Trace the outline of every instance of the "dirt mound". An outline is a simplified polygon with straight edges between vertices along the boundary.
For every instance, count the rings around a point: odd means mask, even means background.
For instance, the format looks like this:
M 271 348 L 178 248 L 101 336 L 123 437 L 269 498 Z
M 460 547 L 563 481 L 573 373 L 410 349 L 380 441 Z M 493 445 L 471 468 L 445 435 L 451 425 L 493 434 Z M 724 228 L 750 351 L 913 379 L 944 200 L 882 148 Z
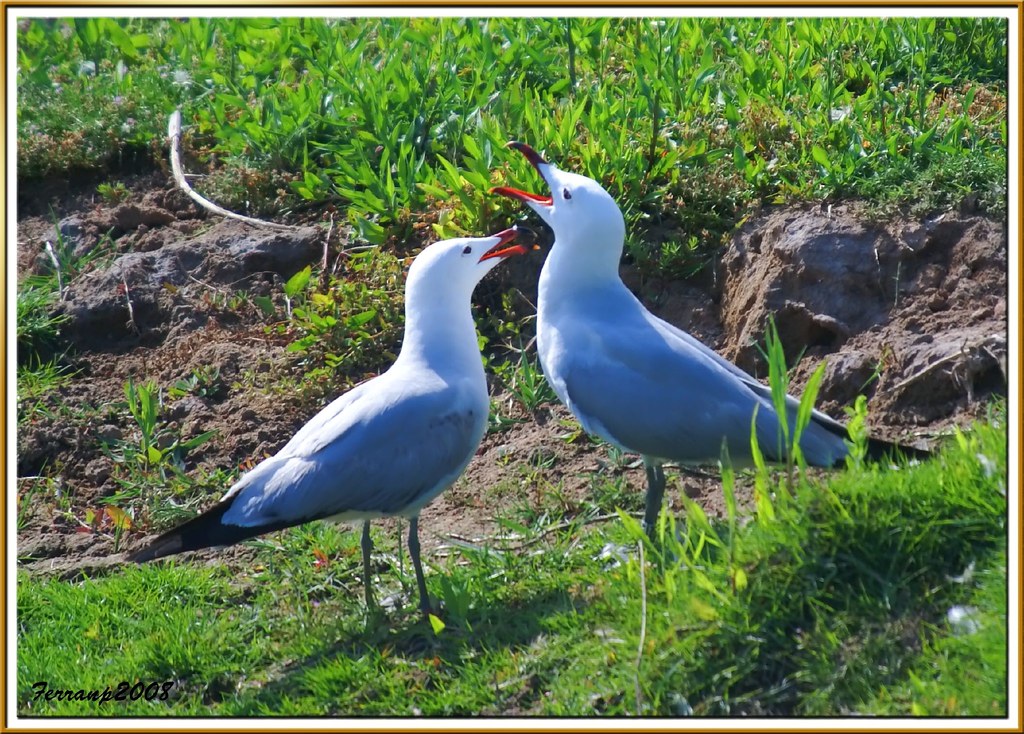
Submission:
M 722 258 L 723 286 L 720 313 L 726 341 L 723 354 L 754 374 L 766 372 L 757 347 L 770 317 L 774 317 L 789 363 L 805 358 L 797 374 L 804 379 L 823 357 L 829 362 L 820 394 L 826 409 L 838 409 L 863 392 L 872 397 L 871 408 L 888 426 L 921 425 L 950 418 L 994 392 L 1005 392 L 1007 255 L 1006 226 L 983 217 L 947 213 L 919 222 L 872 225 L 859 205 L 845 204 L 826 210 L 809 206 L 780 209 L 746 223 Z

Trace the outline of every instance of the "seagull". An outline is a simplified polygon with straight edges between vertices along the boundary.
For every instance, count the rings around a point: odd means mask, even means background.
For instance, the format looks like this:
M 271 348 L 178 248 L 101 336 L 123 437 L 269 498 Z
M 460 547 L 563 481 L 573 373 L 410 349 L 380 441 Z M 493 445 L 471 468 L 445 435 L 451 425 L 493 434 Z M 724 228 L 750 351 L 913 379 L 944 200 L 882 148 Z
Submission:
M 664 463 L 695 465 L 713 463 L 722 455 L 723 443 L 735 465 L 750 465 L 753 459 L 750 442 L 752 419 L 766 460 L 785 461 L 778 415 L 772 401 L 771 390 L 689 334 L 651 314 L 621 281 L 618 270 L 625 237 L 625 221 L 615 200 L 596 180 L 556 168 L 525 143 L 513 141 L 507 145 L 523 154 L 550 188 L 550 195 L 540 195 L 505 186 L 491 188 L 491 192 L 525 202 L 554 232 L 554 242 L 539 277 L 537 344 L 541 366 L 552 389 L 588 432 L 625 451 L 642 455 L 648 483 L 644 527 L 652 538 L 665 489 Z M 820 467 L 840 466 L 849 452 L 847 427 L 815 409 L 799 443 L 807 464 Z M 916 459 L 929 455 L 927 451 L 870 438 L 867 454 L 874 460 L 897 452 Z M 798 400 L 786 395 L 788 425 L 794 425 Z
M 361 384 L 334 400 L 302 427 L 281 450 L 240 477 L 219 502 L 200 515 L 167 532 L 127 559 L 139 563 L 186 551 L 230 545 L 255 536 L 321 519 L 363 522 L 361 544 L 367 609 L 374 608 L 370 580 L 370 519 L 386 516 L 409 517 L 408 546 L 415 570 L 421 611 L 431 613 L 421 562 L 417 519 L 422 508 L 458 479 L 474 455 L 486 430 L 490 402 L 470 302 L 475 285 L 502 260 L 529 251 L 523 244 L 508 245 L 521 231 L 514 226 L 489 237 L 449 239 L 427 246 L 411 264 L 406 286 L 405 333 L 399 356 L 386 372 Z

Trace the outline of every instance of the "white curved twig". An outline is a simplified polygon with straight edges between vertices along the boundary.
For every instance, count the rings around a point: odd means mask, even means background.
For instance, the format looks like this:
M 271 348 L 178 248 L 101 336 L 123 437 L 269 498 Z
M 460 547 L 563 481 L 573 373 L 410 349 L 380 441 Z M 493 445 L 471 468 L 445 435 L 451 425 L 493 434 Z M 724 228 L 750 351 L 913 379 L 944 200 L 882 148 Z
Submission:
M 209 201 L 193 190 L 185 178 L 180 159 L 181 117 L 180 110 L 175 110 L 169 118 L 168 133 L 170 141 L 170 156 L 173 175 L 178 184 L 186 194 L 204 208 L 214 213 L 222 216 L 236 219 L 253 225 L 282 230 L 293 230 L 297 227 L 257 219 L 229 211 Z

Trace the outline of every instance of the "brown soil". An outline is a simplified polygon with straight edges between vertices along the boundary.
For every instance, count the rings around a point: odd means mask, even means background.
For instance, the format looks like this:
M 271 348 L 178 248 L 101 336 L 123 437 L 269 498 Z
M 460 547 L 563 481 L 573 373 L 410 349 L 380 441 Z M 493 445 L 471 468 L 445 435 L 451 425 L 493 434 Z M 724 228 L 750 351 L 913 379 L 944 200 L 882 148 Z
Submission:
M 264 318 L 251 301 L 233 305 L 231 297 L 241 291 L 282 301 L 282 283 L 296 271 L 322 258 L 326 227 L 309 226 L 285 234 L 206 216 L 157 172 L 126 179 L 130 196 L 117 204 L 100 201 L 87 189 L 42 187 L 19 200 L 18 279 L 48 267 L 43 244 L 58 237 L 48 207 L 55 211 L 61 237 L 80 255 L 100 253 L 69 285 L 60 310 L 70 318 L 63 330 L 77 375 L 18 428 L 19 563 L 26 570 L 69 577 L 119 564 L 109 526 L 96 533 L 81 521 L 118 490 L 118 467 L 102 448 L 138 434 L 124 403 L 124 381 L 152 379 L 165 389 L 199 369 L 217 367 L 222 387 L 209 395 L 188 395 L 168 402 L 163 419 L 185 439 L 213 429 L 217 437 L 186 455 L 185 471 L 196 476 L 236 467 L 273 453 L 353 376 L 314 401 L 281 391 L 251 389 L 255 376 L 294 378 L 301 374 L 294 355 L 284 351 L 289 338 L 267 331 Z M 644 278 L 625 265 L 623 279 L 655 313 L 690 332 L 755 374 L 764 374 L 755 348 L 772 313 L 792 359 L 805 350 L 794 375 L 797 391 L 822 359 L 828 360 L 820 407 L 839 418 L 859 391 L 868 394 L 872 429 L 879 435 L 930 444 L 948 425 L 964 425 L 983 414 L 988 396 L 1006 394 L 1007 312 L 1007 239 L 1005 223 L 951 212 L 926 220 L 871 225 L 859 206 L 849 203 L 825 212 L 815 207 L 776 208 L 747 222 L 722 258 L 717 277 L 700 284 Z M 562 405 L 544 405 L 530 417 L 500 390 L 494 398 L 523 421 L 487 436 L 465 475 L 422 513 L 423 546 L 435 549 L 455 538 L 484 542 L 502 531 L 494 518 L 515 508 L 547 508 L 551 523 L 575 515 L 594 497 L 594 475 L 618 477 L 637 490 L 635 510 L 642 506 L 643 469 L 631 457 L 617 458 L 583 435 Z M 478 301 L 515 285 L 533 303 L 540 256 L 519 264 L 478 292 Z M 668 493 L 674 509 L 680 509 L 679 484 L 713 514 L 722 513 L 721 489 L 715 477 L 687 477 Z M 156 529 L 143 520 L 127 532 L 124 544 L 133 548 Z M 244 547 L 203 554 L 221 563 L 225 553 L 240 562 L 251 552 Z M 228 487 L 212 486 L 208 505 Z

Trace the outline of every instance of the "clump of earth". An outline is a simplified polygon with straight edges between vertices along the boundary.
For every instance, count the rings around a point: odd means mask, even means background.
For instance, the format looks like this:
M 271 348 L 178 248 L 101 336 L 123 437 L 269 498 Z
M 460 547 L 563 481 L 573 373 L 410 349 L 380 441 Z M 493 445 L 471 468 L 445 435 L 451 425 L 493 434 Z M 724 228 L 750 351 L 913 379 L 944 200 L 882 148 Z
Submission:
M 317 401 L 278 391 L 252 389 L 245 376 L 278 372 L 301 374 L 286 339 L 251 302 L 255 296 L 282 303 L 283 283 L 297 271 L 338 255 L 337 242 L 325 247 L 328 228 L 314 223 L 281 232 L 206 214 L 158 171 L 127 178 L 129 196 L 117 203 L 94 198 L 93 187 L 22 190 L 18 215 L 18 279 L 52 268 L 44 244 L 58 239 L 80 259 L 102 247 L 104 253 L 68 282 L 57 310 L 68 317 L 62 328 L 75 376 L 18 427 L 19 565 L 29 571 L 71 577 L 121 562 L 111 533 L 92 530 L 82 520 L 120 490 L 111 445 L 136 438 L 138 430 L 124 404 L 125 382 L 153 380 L 164 389 L 201 371 L 218 374 L 218 389 L 167 400 L 161 417 L 183 440 L 213 430 L 216 435 L 186 455 L 184 472 L 205 476 L 274 454 L 306 420 L 345 389 L 345 379 Z M 1007 223 L 975 212 L 946 211 L 923 219 L 873 220 L 865 206 L 851 201 L 829 207 L 795 205 L 766 209 L 743 224 L 706 277 L 690 282 L 645 277 L 629 263 L 622 266 L 623 280 L 654 313 L 686 330 L 758 377 L 767 373 L 757 347 L 772 316 L 793 369 L 791 391 L 797 393 L 822 361 L 827 364 L 817 406 L 840 420 L 859 393 L 868 396 L 869 424 L 874 435 L 924 446 L 935 445 L 952 426 L 965 426 L 984 416 L 992 397 L 1007 394 Z M 567 410 L 556 403 L 542 404 L 531 416 L 494 380 L 494 400 L 519 421 L 488 435 L 464 476 L 422 512 L 420 528 L 425 551 L 456 538 L 485 542 L 499 531 L 494 517 L 516 503 L 538 503 L 555 486 L 566 516 L 575 513 L 593 495 L 593 473 L 623 476 L 642 504 L 643 466 L 582 436 Z M 542 252 L 495 270 L 478 293 L 478 304 L 515 286 L 533 304 Z M 713 473 L 703 476 L 682 475 L 666 495 L 674 511 L 681 509 L 680 489 L 717 515 L 723 511 L 720 482 Z M 37 500 L 43 476 L 53 477 L 62 500 Z M 131 549 L 158 528 L 130 528 L 121 545 Z M 249 307 L 232 307 L 232 296 L 247 293 Z M 211 486 L 209 505 L 228 487 Z M 83 415 L 60 406 L 93 405 Z

